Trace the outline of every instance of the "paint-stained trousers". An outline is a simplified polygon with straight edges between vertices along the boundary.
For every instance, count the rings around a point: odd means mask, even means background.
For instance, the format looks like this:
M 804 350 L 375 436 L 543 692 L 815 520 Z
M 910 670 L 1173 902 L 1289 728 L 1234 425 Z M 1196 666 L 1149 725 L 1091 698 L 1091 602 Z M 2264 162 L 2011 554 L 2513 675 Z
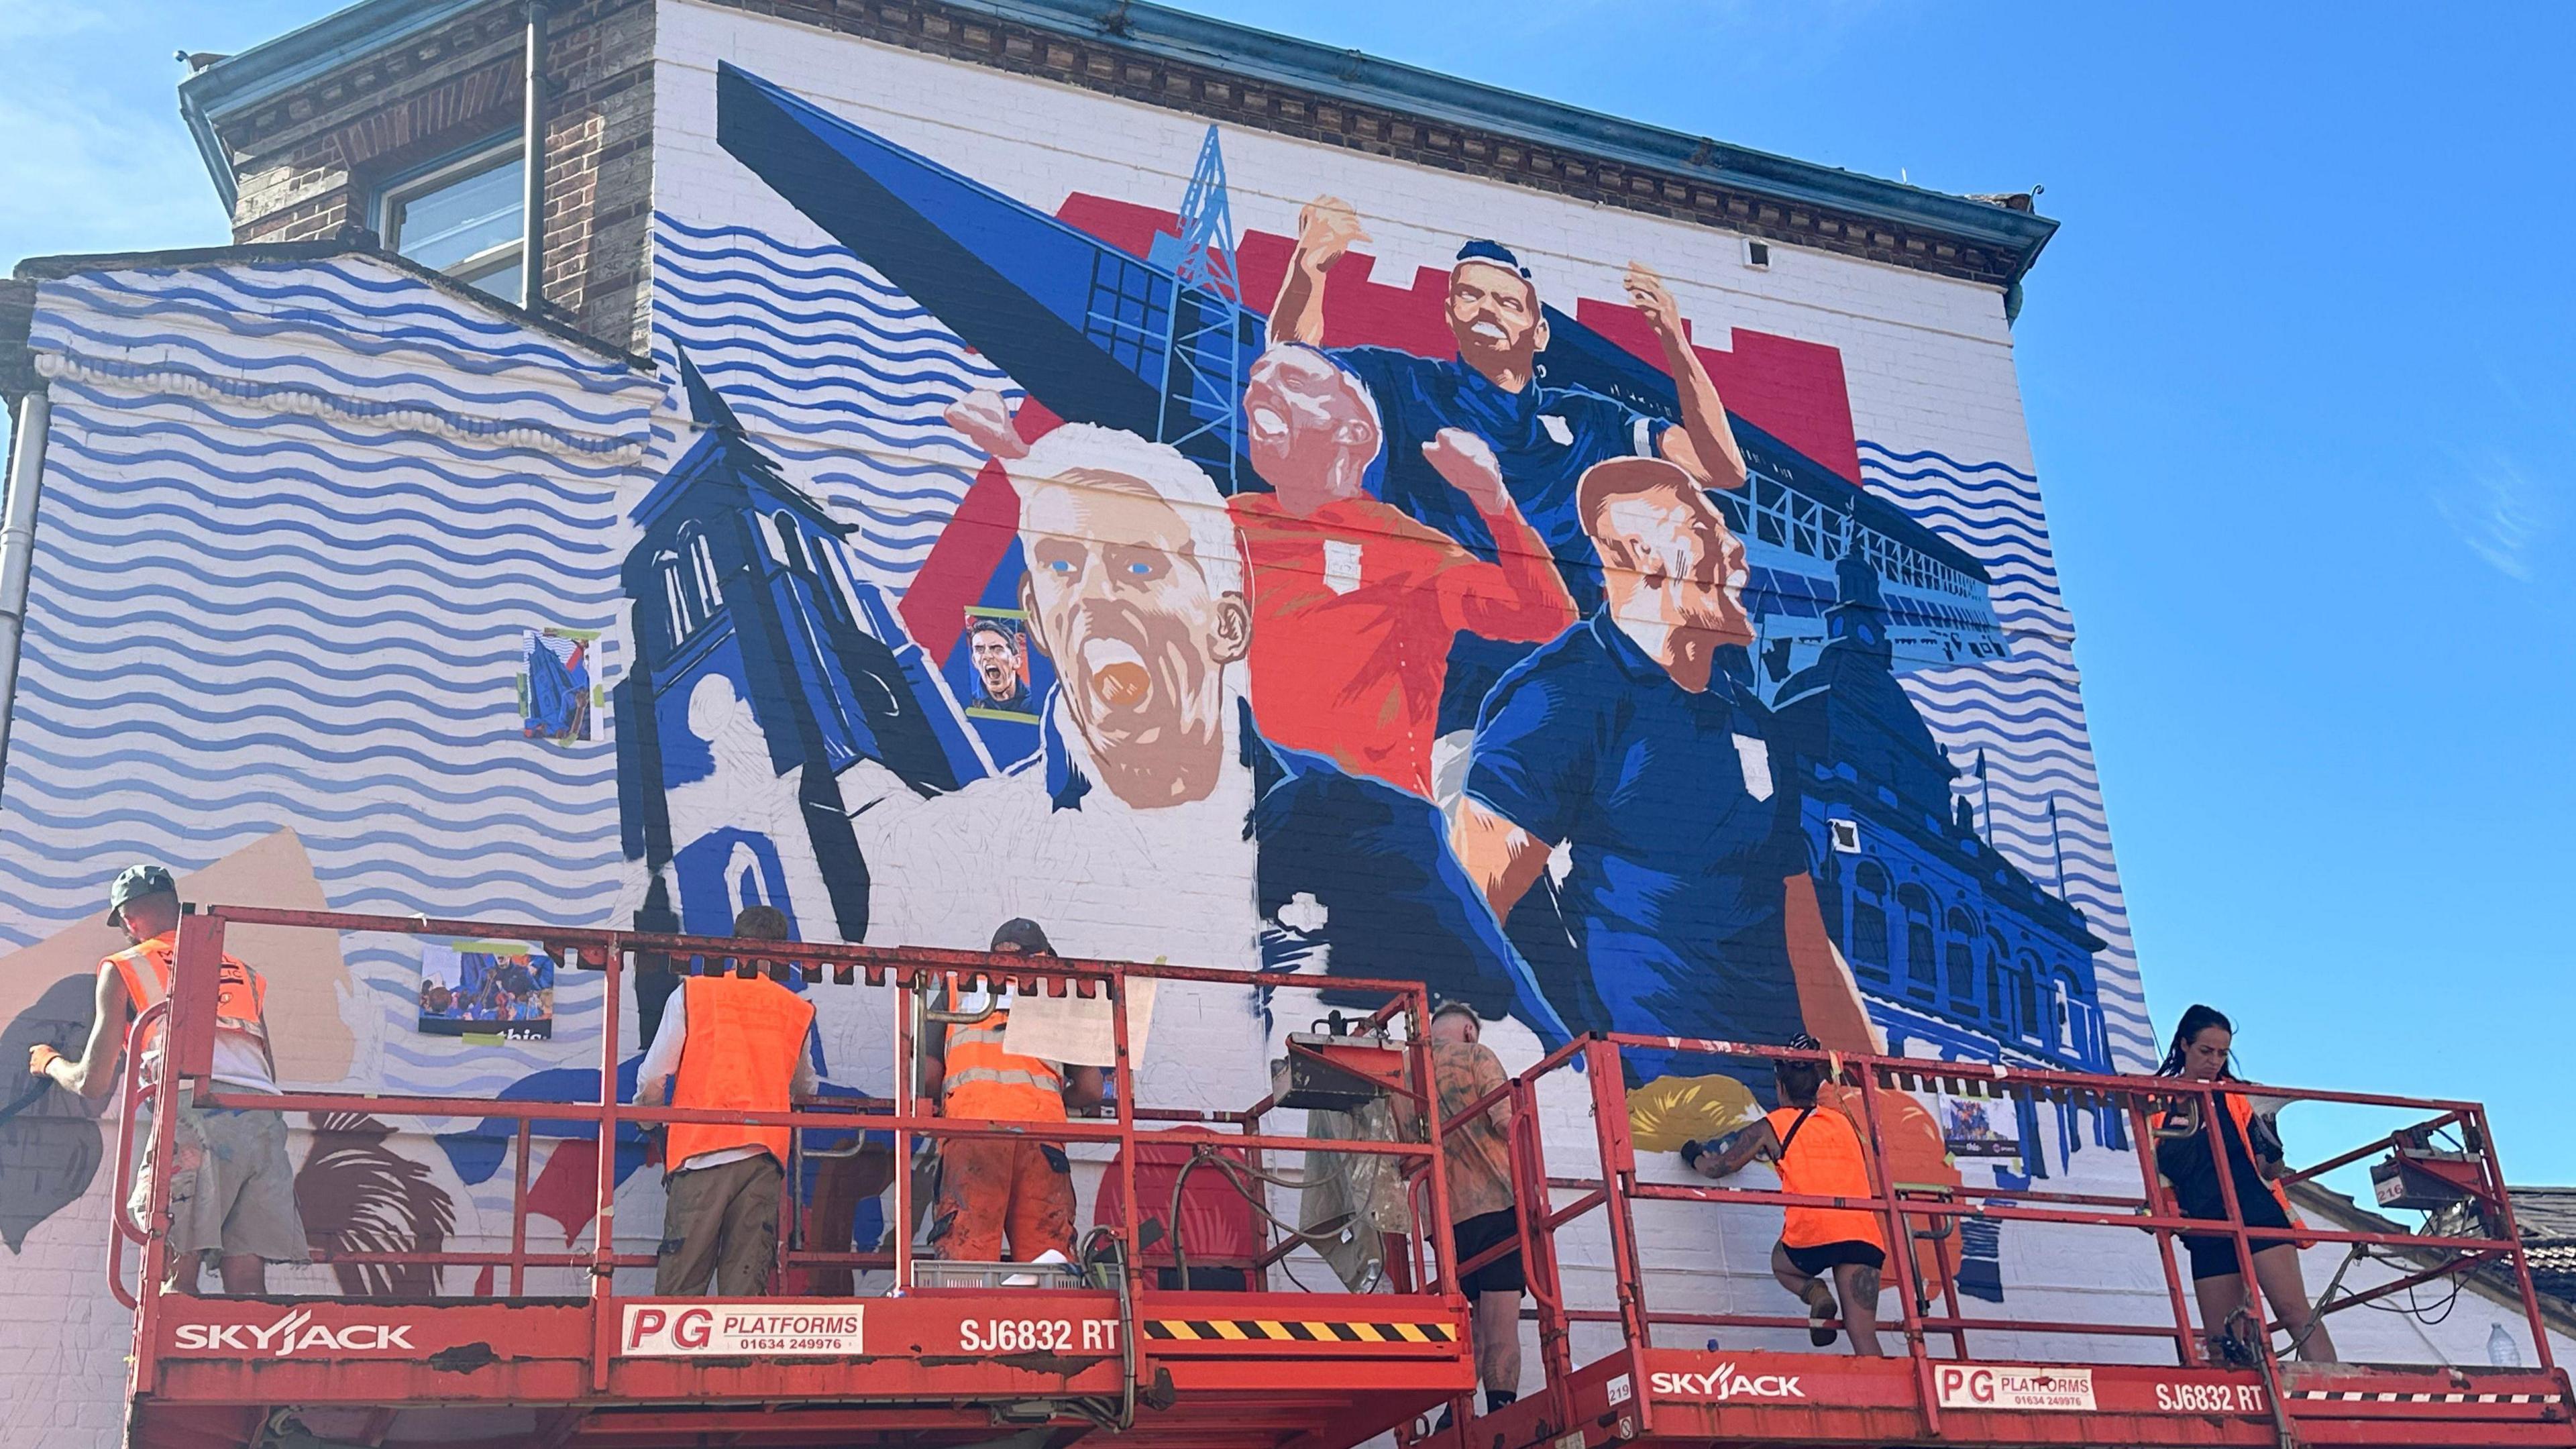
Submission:
M 1007 1138 L 954 1138 L 941 1147 L 941 1186 L 931 1240 L 943 1260 L 972 1262 L 1000 1262 L 1006 1235 L 1014 1262 L 1031 1262 L 1050 1248 L 1070 1259 L 1073 1250 L 1075 1199 L 1066 1156 L 1057 1145 Z
M 708 1292 L 711 1277 L 717 1295 L 729 1297 L 765 1295 L 774 1262 L 783 1171 L 775 1159 L 763 1153 L 750 1158 L 676 1173 L 668 1180 L 664 1235 L 659 1248 L 654 1291 L 658 1295 L 700 1295 Z

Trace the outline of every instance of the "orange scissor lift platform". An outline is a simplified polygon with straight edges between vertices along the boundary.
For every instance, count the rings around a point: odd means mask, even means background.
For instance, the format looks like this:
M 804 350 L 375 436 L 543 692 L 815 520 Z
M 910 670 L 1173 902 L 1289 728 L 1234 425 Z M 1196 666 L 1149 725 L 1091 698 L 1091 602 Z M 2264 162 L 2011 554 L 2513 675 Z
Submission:
M 135 1111 L 186 1086 L 200 1104 L 224 1104 L 210 1080 L 216 973 L 228 925 L 533 942 L 559 963 L 605 973 L 599 1097 L 581 1103 L 306 1093 L 230 1100 L 275 1111 L 507 1122 L 515 1174 L 510 1245 L 481 1252 L 316 1252 L 334 1267 L 467 1269 L 490 1274 L 493 1294 L 396 1302 L 376 1298 L 195 1295 L 164 1287 L 165 1245 L 120 1209 L 108 1266 L 117 1295 L 136 1311 L 127 1441 L 142 1449 L 435 1440 L 493 1446 L 758 1446 L 986 1443 L 1024 1433 L 1050 1447 L 1095 1434 L 1151 1446 L 1349 1446 L 1389 1431 L 1466 1392 L 1473 1380 L 1464 1301 L 1455 1290 L 1434 1124 L 1419 1143 L 1324 1141 L 1263 1131 L 1277 1094 L 1236 1113 L 1120 1105 L 1113 1119 L 1034 1125 L 931 1116 L 911 1082 L 931 987 L 981 977 L 1029 993 L 1109 998 L 1119 1083 L 1128 1083 L 1128 982 L 1149 978 L 1276 993 L 1302 988 L 1272 975 L 1043 958 L 734 940 L 217 906 L 182 921 L 170 1001 L 143 1014 L 130 1031 L 118 1181 L 130 1180 L 142 1120 L 158 1161 L 170 1160 L 171 1114 Z M 677 1299 L 617 1293 L 616 1270 L 650 1268 L 652 1254 L 617 1250 L 615 1152 L 599 1151 L 594 1220 L 586 1251 L 532 1250 L 527 1223 L 532 1130 L 540 1123 L 614 1142 L 619 1123 L 787 1124 L 808 1133 L 883 1134 L 891 1163 L 909 1163 L 915 1142 L 1005 1135 L 1114 1148 L 1125 1212 L 1089 1236 L 1080 1273 L 994 1273 L 961 1287 L 896 1232 L 891 1253 L 802 1251 L 782 1202 L 781 1274 L 889 1272 L 903 1290 L 879 1295 Z M 783 962 L 807 981 L 894 989 L 895 1098 L 751 1115 L 637 1106 L 615 1101 L 625 984 L 636 970 L 759 970 Z M 1378 1292 L 1284 1292 L 1293 1237 L 1270 1232 L 1256 1257 L 1186 1261 L 1238 1273 L 1248 1292 L 1167 1289 L 1137 1212 L 1139 1140 L 1165 1152 L 1206 1149 L 1251 1169 L 1313 1148 L 1403 1158 L 1424 1232 L 1389 1236 Z M 1431 1101 L 1420 985 L 1335 979 L 1336 1000 L 1382 999 L 1349 1024 L 1349 1044 L 1291 1045 L 1290 1055 L 1419 1105 Z M 894 1223 L 913 1222 L 914 1173 L 890 1170 Z M 577 1297 L 523 1293 L 532 1273 L 583 1280 Z M 134 1046 L 167 1029 L 157 1079 L 145 1080 Z M 144 1222 L 167 1222 L 167 1184 L 154 1182 Z M 132 1289 L 122 1263 L 127 1243 L 143 1249 Z
M 2280 1101 L 2315 1101 L 2423 1115 L 2388 1135 L 2283 1176 L 2294 1183 L 2386 1153 L 2455 1196 L 2466 1231 L 2449 1235 L 2247 1227 L 2224 1174 L 2225 1223 L 2182 1218 L 2154 1164 L 2158 1138 L 2200 1133 L 2220 1152 L 2217 1084 L 1766 1048 L 1723 1042 L 1613 1035 L 1573 1042 L 1459 1114 L 1452 1125 L 1507 1094 L 1513 1106 L 1509 1153 L 1544 1382 L 1513 1404 L 1427 1436 L 1430 1449 L 1591 1449 L 1618 1443 L 1682 1446 L 2249 1446 L 2576 1446 L 2567 1379 L 2553 1358 L 2484 1112 L 2477 1104 L 2225 1083 L 2225 1089 Z M 2517 1299 L 2538 1368 L 2286 1362 L 2268 1332 L 2249 1364 L 2212 1364 L 2172 1248 L 2184 1230 L 2230 1238 L 2241 1256 L 2285 1240 L 2381 1251 L 2403 1267 L 2389 1280 L 2326 1299 L 2319 1319 L 2475 1272 Z M 1637 1204 L 1657 1202 L 1743 1208 L 1846 1207 L 1877 1213 L 1890 1247 L 1885 1279 L 1901 1313 L 1881 1320 L 1883 1358 L 1860 1358 L 1844 1350 L 1720 1349 L 1710 1332 L 1806 1329 L 1804 1316 L 1671 1311 L 1638 1256 Z M 1629 1049 L 1825 1063 L 1830 1092 L 1859 1129 L 1876 1197 L 1851 1199 L 1641 1179 L 1621 1054 Z M 1994 1103 L 2043 1102 L 2119 1120 L 2140 1176 L 2130 1196 L 1908 1183 L 1888 1169 L 1894 1124 L 1928 1094 Z M 2151 1321 L 2059 1321 L 1963 1312 L 1957 1288 L 1959 1223 L 1982 1219 L 2150 1234 L 2163 1264 L 2171 1316 Z M 1579 1169 L 1550 1164 L 1537 1110 L 1540 1081 L 1566 1068 L 1581 1072 L 1594 1130 Z M 2034 1334 L 2066 1343 L 2164 1339 L 2171 1364 L 2011 1357 Z M 1559 1237 L 1585 1221 L 1608 1242 L 1610 1291 L 1591 1302 L 1570 1289 Z M 1515 1245 L 1505 1243 L 1460 1266 L 1469 1273 Z M 2444 1132 L 2459 1134 L 2461 1151 L 2434 1150 Z

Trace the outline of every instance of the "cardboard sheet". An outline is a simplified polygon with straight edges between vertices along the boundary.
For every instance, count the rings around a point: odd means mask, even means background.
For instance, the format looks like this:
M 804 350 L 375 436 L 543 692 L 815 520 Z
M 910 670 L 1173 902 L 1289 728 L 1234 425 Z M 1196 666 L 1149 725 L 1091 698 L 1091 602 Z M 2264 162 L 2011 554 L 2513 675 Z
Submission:
M 1114 1066 L 1115 1040 L 1111 1006 L 1105 986 L 1100 995 L 1085 999 L 1069 992 L 1065 997 L 1015 995 L 1003 1040 L 1006 1051 L 1069 1065 Z M 1144 1061 L 1158 983 L 1152 978 L 1128 979 L 1128 1028 L 1131 1062 Z

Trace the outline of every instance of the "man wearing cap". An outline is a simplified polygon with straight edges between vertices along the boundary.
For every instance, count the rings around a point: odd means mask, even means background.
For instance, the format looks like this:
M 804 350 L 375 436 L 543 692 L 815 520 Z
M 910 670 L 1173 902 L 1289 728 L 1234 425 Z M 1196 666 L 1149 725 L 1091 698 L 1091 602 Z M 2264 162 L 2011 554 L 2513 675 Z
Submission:
M 1480 1043 L 1481 1022 L 1473 1007 L 1452 1000 L 1437 1007 L 1427 1030 L 1435 1082 L 1443 1119 L 1443 1166 L 1447 1182 L 1454 1250 L 1461 1265 L 1489 1249 L 1509 1243 L 1510 1251 L 1463 1276 L 1459 1288 L 1471 1303 L 1474 1351 L 1489 1413 L 1515 1400 L 1521 1372 L 1520 1305 L 1526 1282 L 1507 1148 L 1514 1115 L 1509 1097 L 1500 1098 L 1463 1122 L 1458 1115 L 1506 1084 L 1506 1075 L 1494 1052 Z
M 1015 1262 L 1067 1263 L 1073 1250 L 1075 1201 L 1068 1160 L 1061 1144 L 1017 1135 L 1006 1137 L 951 1137 L 941 1143 L 941 1184 L 930 1238 L 944 1260 L 998 1262 L 1006 1239 Z M 1005 1050 L 1011 987 L 977 978 L 948 985 L 943 1008 L 961 1020 L 933 1027 L 925 1046 L 927 1075 L 941 1083 L 941 1112 L 946 1117 L 1006 1122 L 1063 1123 L 1069 1112 L 1098 1104 L 1104 1097 L 1104 1073 L 1098 1066 L 1064 1065 Z M 1033 921 L 1013 918 L 996 930 L 989 949 L 999 955 L 1054 956 L 1044 931 Z
M 743 976 L 712 968 L 705 974 L 687 977 L 669 999 L 637 1076 L 636 1104 L 717 1111 L 783 1112 L 817 1095 L 812 1046 L 814 1006 L 768 975 Z M 775 1256 L 780 1197 L 792 1128 L 713 1123 L 673 1123 L 666 1129 L 667 1202 L 653 1290 L 658 1295 L 765 1295 Z M 778 908 L 755 903 L 739 912 L 732 935 L 749 940 L 785 940 L 790 922 Z M 794 969 L 782 962 L 759 962 L 766 972 Z
M 1588 613 L 1601 598 L 1593 554 L 1574 506 L 1576 479 L 1598 462 L 1621 456 L 1659 457 L 1675 463 L 1704 487 L 1739 488 L 1747 475 L 1716 388 L 1689 341 L 1676 303 L 1653 270 L 1632 261 L 1623 284 L 1655 331 L 1680 400 L 1680 429 L 1592 391 L 1544 386 L 1536 379 L 1536 357 L 1548 344 L 1548 326 L 1531 273 L 1508 248 L 1487 239 L 1462 245 L 1451 270 L 1445 313 L 1458 350 L 1454 358 L 1434 359 L 1376 345 L 1334 348 L 1331 355 L 1365 383 L 1385 418 L 1388 462 L 1381 497 L 1487 559 L 1495 558 L 1496 538 L 1481 512 L 1424 455 L 1424 448 L 1448 427 L 1471 431 L 1491 445 L 1512 498 L 1548 544 L 1579 608 Z M 1325 278 L 1352 243 L 1367 239 L 1348 203 L 1326 196 L 1300 210 L 1298 242 L 1270 317 L 1271 342 L 1323 343 Z
M 1685 1141 L 1680 1152 L 1684 1164 L 1705 1177 L 1722 1179 L 1759 1158 L 1776 1164 L 1782 1194 L 1808 1198 L 1866 1199 L 1874 1194 L 1867 1153 L 1856 1125 L 1820 1092 L 1831 1075 L 1828 1061 L 1777 1059 L 1772 1063 L 1780 1105 L 1752 1124 L 1716 1142 Z M 1886 1256 L 1884 1232 L 1875 1214 L 1861 1209 L 1797 1205 L 1785 1207 L 1783 1231 L 1771 1254 L 1774 1278 L 1808 1306 L 1811 1344 L 1824 1348 L 1835 1340 L 1829 1322 L 1840 1316 L 1849 1331 L 1856 1356 L 1880 1356 L 1876 1313 Z M 1801 1033 L 1785 1044 L 1797 1051 L 1821 1051 L 1816 1039 Z
M 310 1261 L 309 1245 L 297 1211 L 284 1115 L 276 1111 L 200 1106 L 185 1085 L 177 1096 L 167 1234 L 170 1285 L 193 1294 L 204 1259 L 215 1258 L 226 1293 L 255 1296 L 265 1291 L 265 1263 Z M 129 866 L 112 884 L 108 920 L 135 944 L 100 964 L 92 1031 L 77 1063 L 43 1043 L 30 1049 L 29 1070 L 81 1096 L 103 1096 L 112 1091 L 129 1021 L 169 996 L 181 908 L 174 878 L 162 865 Z M 211 1078 L 224 1093 L 279 1094 L 264 1015 L 265 982 L 258 972 L 228 954 L 219 963 Z M 139 1221 L 147 1209 L 154 1165 L 150 1133 L 128 1208 Z M 157 1071 L 164 1033 L 158 1023 L 145 1036 L 142 1048 L 147 1079 Z

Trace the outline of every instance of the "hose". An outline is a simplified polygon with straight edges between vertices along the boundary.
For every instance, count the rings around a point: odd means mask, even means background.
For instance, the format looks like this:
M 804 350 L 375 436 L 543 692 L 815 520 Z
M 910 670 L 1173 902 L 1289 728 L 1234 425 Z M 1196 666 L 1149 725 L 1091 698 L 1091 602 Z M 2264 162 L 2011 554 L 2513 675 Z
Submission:
M 1245 1179 L 1302 1192 L 1311 1185 L 1302 1174 L 1294 1180 L 1224 1155 L 1220 1150 L 1205 1143 L 1193 1145 L 1192 1157 L 1176 1172 L 1166 1220 L 1169 1225 L 1174 1269 L 1185 1287 L 1189 1278 L 1180 1207 L 1188 1176 L 1202 1165 L 1212 1166 L 1261 1218 L 1282 1234 L 1310 1245 L 1331 1241 L 1347 1228 L 1353 1215 L 1346 1215 L 1314 1231 L 1292 1226 L 1270 1211 L 1263 1197 Z M 1310 1291 L 1283 1260 L 1279 1266 L 1302 1291 Z

